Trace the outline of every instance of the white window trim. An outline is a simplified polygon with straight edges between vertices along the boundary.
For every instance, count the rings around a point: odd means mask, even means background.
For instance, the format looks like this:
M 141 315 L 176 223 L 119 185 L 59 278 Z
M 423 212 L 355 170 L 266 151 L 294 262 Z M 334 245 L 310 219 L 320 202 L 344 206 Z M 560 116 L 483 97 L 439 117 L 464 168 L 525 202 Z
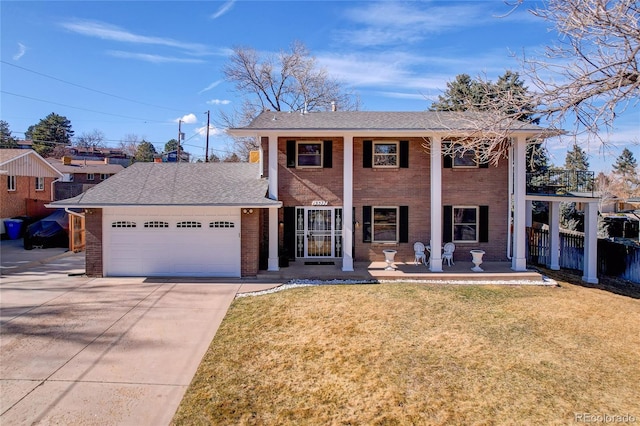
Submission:
M 296 163 L 296 168 L 313 169 L 319 169 L 323 168 L 324 164 L 324 145 L 323 141 L 296 141 L 296 153 L 295 157 Z M 320 147 L 319 158 L 320 156 L 320 165 L 299 165 L 299 149 L 300 145 L 304 145 L 305 144 L 318 144 Z
M 479 243 L 480 223 L 480 210 L 479 206 L 461 205 L 454 205 L 451 210 L 452 214 L 451 224 L 452 240 L 455 243 Z M 471 224 L 475 225 L 475 240 L 455 240 L 455 229 L 456 225 L 471 225 Z M 457 223 L 455 220 L 455 213 L 456 209 L 475 209 L 476 213 L 476 221 L 473 223 Z
M 94 181 L 95 179 L 95 174 L 93 173 L 87 173 L 87 180 L 90 181 Z
M 100 179 L 103 180 L 105 180 L 109 178 L 111 176 L 107 173 L 101 173 L 100 175 Z
M 399 218 L 400 212 L 399 206 L 372 206 L 371 213 L 371 243 L 399 243 Z M 375 237 L 375 213 L 376 209 L 395 209 L 396 211 L 395 236 L 395 240 L 376 240 Z
M 388 141 L 381 140 L 377 141 L 372 141 L 372 168 L 399 168 L 400 158 L 400 152 L 399 141 Z M 376 154 L 376 145 L 396 145 L 396 151 L 395 155 L 396 159 L 395 165 L 376 165 L 375 159 L 376 155 L 386 155 L 391 156 L 391 154 Z
M 17 187 L 17 180 L 15 175 L 8 175 L 7 178 L 8 185 L 7 190 L 11 192 L 15 192 Z
M 38 191 L 44 191 L 44 185 L 45 181 L 44 177 L 36 177 L 35 180 L 35 190 Z

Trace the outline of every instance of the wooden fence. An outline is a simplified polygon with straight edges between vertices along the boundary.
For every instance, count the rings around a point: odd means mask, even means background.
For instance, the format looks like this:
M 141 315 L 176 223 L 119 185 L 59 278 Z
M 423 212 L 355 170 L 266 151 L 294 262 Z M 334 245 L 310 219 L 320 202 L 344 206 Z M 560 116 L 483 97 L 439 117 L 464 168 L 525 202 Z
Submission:
M 628 242 L 599 239 L 597 246 L 598 276 L 610 276 L 624 279 L 640 284 L 640 246 L 632 244 Z M 583 270 L 584 258 L 584 237 L 581 233 L 565 232 L 560 232 L 559 239 L 560 252 L 559 259 L 559 266 L 566 269 Z M 528 263 L 546 266 L 550 264 L 549 231 L 540 229 L 527 228 L 528 240 Z

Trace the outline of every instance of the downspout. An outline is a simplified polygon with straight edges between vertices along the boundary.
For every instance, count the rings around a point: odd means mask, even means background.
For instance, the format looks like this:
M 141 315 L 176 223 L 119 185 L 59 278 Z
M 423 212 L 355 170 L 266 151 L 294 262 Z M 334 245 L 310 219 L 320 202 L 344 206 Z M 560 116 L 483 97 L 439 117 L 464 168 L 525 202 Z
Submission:
M 507 224 L 507 237 L 506 256 L 508 260 L 512 260 L 512 225 L 513 221 L 512 219 L 513 197 L 513 174 L 515 168 L 513 162 L 513 144 L 511 144 L 508 153 L 508 162 L 509 166 L 508 181 L 508 198 L 507 215 L 508 219 Z
M 56 178 L 58 179 L 54 179 L 51 183 L 51 202 L 56 201 L 55 198 L 55 190 L 54 185 L 55 183 L 60 181 L 61 178 Z

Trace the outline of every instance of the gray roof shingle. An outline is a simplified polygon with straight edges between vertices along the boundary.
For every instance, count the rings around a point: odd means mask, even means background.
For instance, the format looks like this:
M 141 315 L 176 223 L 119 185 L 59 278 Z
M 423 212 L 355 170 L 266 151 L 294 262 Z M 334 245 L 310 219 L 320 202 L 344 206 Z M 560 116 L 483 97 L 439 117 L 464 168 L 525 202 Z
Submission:
M 369 130 L 373 131 L 388 130 L 430 130 L 434 131 L 451 130 L 477 130 L 483 123 L 500 124 L 493 115 L 485 113 L 469 112 L 446 112 L 430 111 L 408 112 L 343 111 L 327 112 L 310 112 L 303 114 L 299 112 L 287 112 L 265 111 L 260 114 L 247 126 L 236 130 Z M 515 122 L 510 120 L 506 122 L 511 130 L 539 132 L 546 130 L 542 127 L 524 122 Z M 230 129 L 231 134 L 237 129 Z
M 136 163 L 76 197 L 51 203 L 51 207 L 146 206 L 164 205 L 223 206 L 251 206 L 278 207 L 280 202 L 267 198 L 268 183 L 266 179 L 259 177 L 259 165 L 251 163 Z

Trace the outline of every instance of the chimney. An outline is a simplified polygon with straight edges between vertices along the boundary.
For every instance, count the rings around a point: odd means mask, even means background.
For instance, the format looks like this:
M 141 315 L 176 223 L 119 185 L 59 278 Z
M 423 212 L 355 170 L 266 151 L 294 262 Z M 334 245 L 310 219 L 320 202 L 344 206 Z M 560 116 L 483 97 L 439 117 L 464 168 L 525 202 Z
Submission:
M 71 165 L 71 157 L 67 156 L 63 156 L 62 159 L 63 165 Z
M 104 164 L 110 164 L 110 157 L 104 157 Z
M 333 101 L 331 103 L 331 111 L 333 112 L 337 111 L 337 108 L 336 103 L 337 102 Z
M 154 163 L 162 163 L 163 161 L 161 156 L 154 156 Z

